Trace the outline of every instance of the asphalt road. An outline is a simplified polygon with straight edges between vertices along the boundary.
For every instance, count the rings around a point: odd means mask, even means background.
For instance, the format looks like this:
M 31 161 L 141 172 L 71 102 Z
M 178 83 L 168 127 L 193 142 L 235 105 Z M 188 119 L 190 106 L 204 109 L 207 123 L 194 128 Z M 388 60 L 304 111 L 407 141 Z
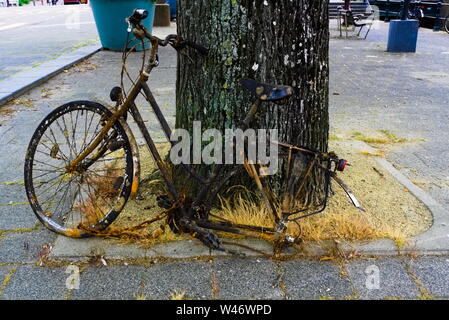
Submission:
M 6 79 L 12 75 L 53 59 L 82 46 L 98 41 L 98 34 L 91 9 L 88 5 L 56 6 L 29 6 L 23 7 L 0 7 L 0 81 Z

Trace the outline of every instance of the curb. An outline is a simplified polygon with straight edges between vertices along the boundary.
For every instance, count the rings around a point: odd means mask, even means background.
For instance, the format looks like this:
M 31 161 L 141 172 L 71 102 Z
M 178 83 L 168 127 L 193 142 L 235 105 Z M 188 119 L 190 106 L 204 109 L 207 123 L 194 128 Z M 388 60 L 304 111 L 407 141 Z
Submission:
M 37 67 L 21 72 L 2 81 L 0 81 L 0 106 L 21 95 L 58 74 L 62 71 L 85 59 L 98 52 L 102 48 L 99 42 L 95 43 L 95 44 L 83 47 L 45 63 Z
M 199 241 L 194 239 L 182 241 L 157 243 L 149 248 L 142 247 L 138 244 L 120 244 L 120 242 L 113 242 L 103 239 L 94 238 L 82 239 L 75 239 L 62 236 L 58 236 L 53 245 L 49 258 L 57 260 L 74 260 L 76 261 L 100 256 L 105 258 L 114 260 L 137 259 L 155 258 L 176 259 L 188 259 L 200 257 L 215 257 L 234 256 L 227 252 L 211 250 Z M 232 242 L 252 247 L 261 252 L 257 252 L 236 246 L 228 246 L 232 250 L 237 250 L 248 257 L 256 257 L 271 256 L 273 252 L 272 244 L 258 239 L 249 238 L 247 239 L 236 239 Z M 291 247 L 281 254 L 285 257 L 297 255 L 297 251 Z

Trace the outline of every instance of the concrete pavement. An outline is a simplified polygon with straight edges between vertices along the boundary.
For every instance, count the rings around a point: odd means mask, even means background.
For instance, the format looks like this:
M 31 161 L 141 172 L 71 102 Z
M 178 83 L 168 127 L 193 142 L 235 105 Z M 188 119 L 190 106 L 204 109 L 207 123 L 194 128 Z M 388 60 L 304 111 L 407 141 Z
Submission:
M 35 6 L 29 5 L 21 7 L 0 7 L 0 81 L 14 75 L 34 68 L 77 49 L 98 42 L 98 35 L 91 8 L 87 5 L 78 5 L 66 6 L 62 5 L 52 6 Z
M 118 55 L 111 52 L 98 52 L 87 61 L 96 68 L 86 71 L 77 66 L 21 96 L 23 104 L 7 106 L 11 114 L 2 116 L 0 130 L 2 150 L 0 157 L 1 166 L 9 169 L 0 171 L 0 193 L 2 197 L 0 210 L 0 299 L 169 299 L 174 292 L 183 292 L 185 297 L 193 299 L 411 299 L 449 298 L 449 256 L 420 256 L 419 252 L 400 256 L 384 257 L 329 253 L 280 260 L 255 257 L 242 259 L 231 257 L 208 256 L 207 252 L 182 258 L 152 256 L 126 257 L 126 249 L 119 260 L 98 251 L 81 257 L 57 255 L 47 260 L 48 255 L 55 252 L 56 237 L 38 224 L 26 202 L 22 180 L 23 156 L 31 135 L 40 120 L 51 110 L 65 102 L 81 98 L 99 101 L 108 101 L 109 89 L 118 83 Z M 433 165 L 411 163 L 407 168 L 397 166 L 404 175 L 416 174 L 421 180 L 439 178 L 446 165 L 438 159 L 448 148 L 440 142 L 447 136 L 447 110 L 443 107 L 447 98 L 444 80 L 436 85 L 431 75 L 438 71 L 442 78 L 446 74 L 434 65 L 447 50 L 447 35 L 422 31 L 423 52 L 412 55 L 391 55 L 383 52 L 386 29 L 384 25 L 380 30 L 374 30 L 367 41 L 332 38 L 331 43 L 331 126 L 339 135 L 354 131 L 389 129 L 399 136 L 427 139 L 412 146 L 418 152 L 424 152 Z M 173 125 L 174 105 L 173 99 L 176 62 L 172 51 L 165 49 L 161 53 L 161 64 L 150 83 L 155 89 L 164 113 Z M 387 159 L 394 163 L 406 157 L 410 151 L 399 148 L 387 153 Z M 76 275 L 79 270 L 79 289 L 68 289 L 67 282 L 70 276 Z M 152 124 L 153 117 L 150 111 L 144 109 L 144 117 L 154 134 L 161 134 Z M 432 193 L 426 189 L 442 205 L 446 203 L 445 193 Z M 137 71 L 139 55 L 132 55 L 131 73 Z M 414 72 L 418 72 L 422 80 L 413 81 Z M 53 93 L 42 99 L 42 93 L 48 90 Z

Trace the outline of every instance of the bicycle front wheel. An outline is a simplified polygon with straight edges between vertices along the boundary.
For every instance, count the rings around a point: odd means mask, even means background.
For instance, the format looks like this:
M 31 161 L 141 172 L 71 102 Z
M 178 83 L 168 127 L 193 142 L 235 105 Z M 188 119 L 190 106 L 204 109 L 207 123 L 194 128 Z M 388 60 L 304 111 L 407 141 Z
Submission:
M 99 145 L 82 161 L 77 170 L 68 171 L 66 167 L 83 152 L 98 135 L 112 114 L 105 106 L 89 101 L 74 101 L 66 104 L 54 110 L 40 123 L 33 136 L 28 148 L 25 161 L 25 188 L 31 206 L 38 219 L 51 231 L 71 237 L 87 237 L 90 233 L 84 230 L 103 230 L 113 222 L 123 208 L 130 195 L 133 176 L 133 157 L 129 138 L 118 120 L 108 132 Z

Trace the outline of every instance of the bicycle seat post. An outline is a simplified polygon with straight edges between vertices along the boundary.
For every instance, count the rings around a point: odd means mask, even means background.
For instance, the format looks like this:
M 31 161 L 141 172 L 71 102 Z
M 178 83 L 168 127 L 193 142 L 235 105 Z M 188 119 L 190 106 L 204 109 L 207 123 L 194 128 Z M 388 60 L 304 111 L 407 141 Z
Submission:
M 245 129 L 249 126 L 250 122 L 254 119 L 254 117 L 257 113 L 259 108 L 263 101 L 259 98 L 257 98 L 257 99 L 253 104 L 250 109 L 245 118 L 242 122 L 243 129 Z

